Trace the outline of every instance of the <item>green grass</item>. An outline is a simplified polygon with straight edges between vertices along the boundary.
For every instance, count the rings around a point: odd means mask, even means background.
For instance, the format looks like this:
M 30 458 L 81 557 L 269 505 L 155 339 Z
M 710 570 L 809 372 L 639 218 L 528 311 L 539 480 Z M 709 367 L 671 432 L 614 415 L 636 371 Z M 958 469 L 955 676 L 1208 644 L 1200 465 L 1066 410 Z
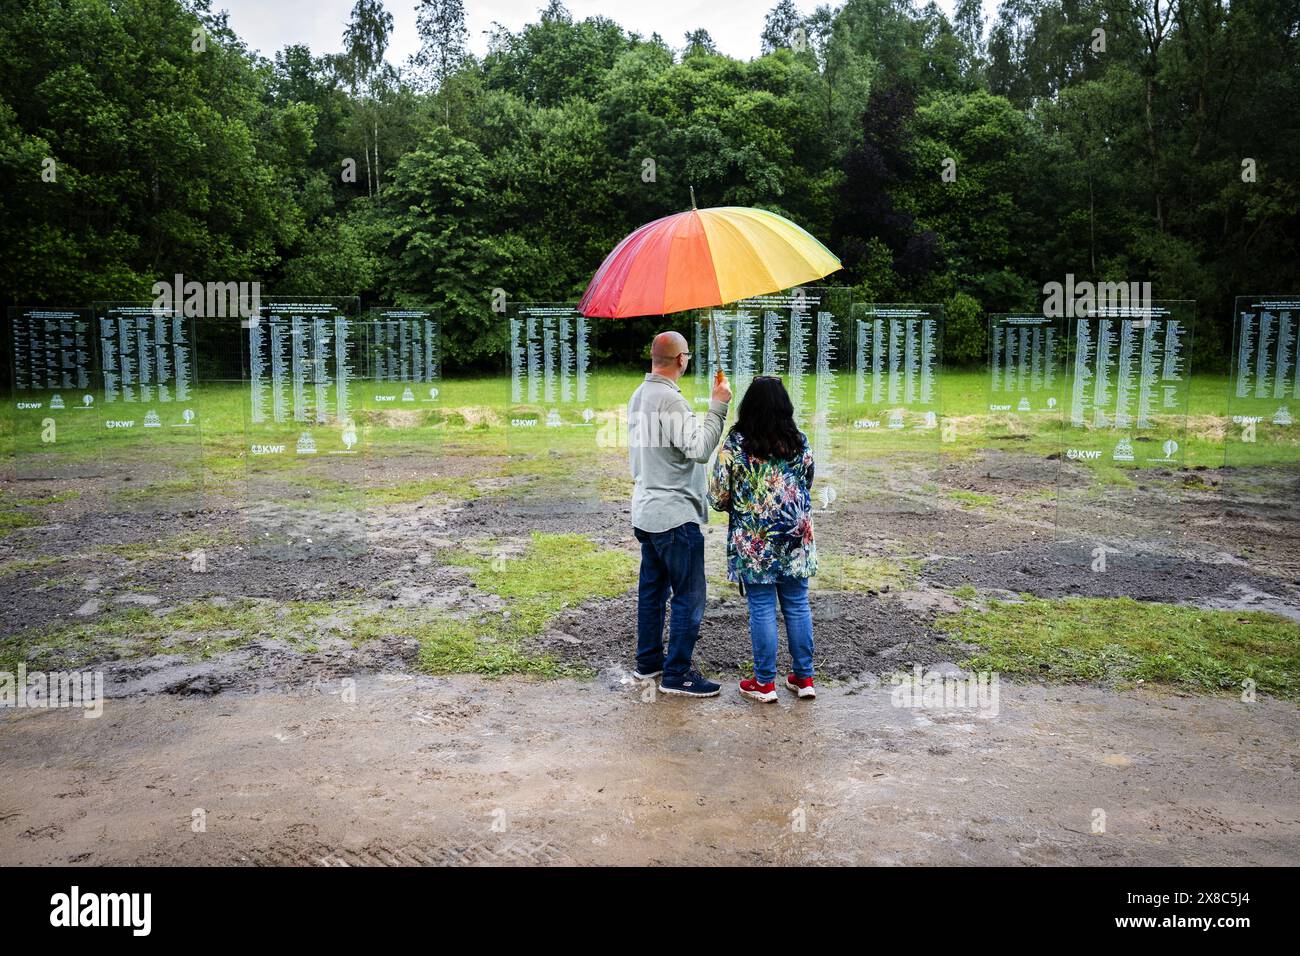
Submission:
M 501 375 L 444 379 L 436 407 L 368 406 L 368 383 L 357 382 L 357 422 L 370 468 L 411 455 L 423 456 L 416 468 L 440 455 L 481 460 L 481 468 L 453 478 L 421 477 L 365 488 L 365 502 L 380 507 L 438 495 L 462 500 L 482 494 L 473 484 L 475 477 L 506 479 L 506 496 L 549 494 L 611 499 L 626 497 L 625 450 L 592 442 L 593 429 L 567 428 L 522 432 L 508 428 L 509 378 Z M 931 466 L 1001 449 L 1044 459 L 1060 453 L 1063 437 L 1058 423 L 1047 416 L 987 415 L 987 375 L 980 369 L 947 369 L 941 382 L 942 417 L 955 425 L 955 441 L 941 444 L 938 431 L 888 435 L 855 433 L 851 423 L 865 411 L 852 403 L 853 384 L 845 379 L 837 390 L 841 403 L 831 418 L 832 444 L 841 459 L 854 458 L 854 473 L 871 487 L 871 475 L 887 474 L 908 462 Z M 249 471 L 245 425 L 245 387 L 235 382 L 210 382 L 197 389 L 195 403 L 202 419 L 201 473 L 174 474 L 118 492 L 118 500 L 132 505 L 193 490 L 200 481 L 205 495 L 238 494 Z M 1191 378 L 1187 433 L 1182 444 L 1186 467 L 1219 467 L 1224 463 L 1228 377 L 1198 373 Z M 116 437 L 110 440 L 91 430 L 56 446 L 42 446 L 23 431 L 20 444 L 50 468 L 62 457 L 70 463 L 102 456 L 119 459 L 149 447 L 154 462 L 195 460 L 198 444 L 178 437 Z M 296 461 L 290 456 L 264 456 L 253 461 L 256 484 L 283 489 L 286 501 L 294 501 L 294 487 L 311 490 L 310 507 L 360 505 L 365 481 L 340 481 L 328 464 Z M 1296 439 L 1266 421 L 1259 426 L 1259 441 L 1249 445 L 1228 439 L 1233 464 L 1276 465 L 1300 460 Z M 591 406 L 599 414 L 621 407 L 644 376 L 640 369 L 597 369 L 592 376 Z M 1108 457 L 1091 466 L 1098 485 L 1133 486 L 1159 470 L 1111 464 Z M 36 523 L 40 519 L 14 512 L 32 504 L 51 504 L 67 498 L 62 495 L 39 499 L 9 500 L 0 507 L 0 534 Z M 681 382 L 683 393 L 695 409 L 709 387 L 690 374 Z M 284 428 L 284 439 L 291 442 L 300 431 L 319 428 L 324 439 L 336 426 L 291 425 Z M 965 506 L 985 508 L 991 501 L 953 494 Z M 15 437 L 13 415 L 0 420 L 0 434 Z M 1194 479 L 1181 483 L 1186 490 L 1207 490 L 1208 483 Z
M 66 559 L 62 556 L 56 555 L 30 559 L 17 559 L 6 562 L 0 564 L 0 576 L 20 573 L 42 569 L 60 563 Z
M 524 554 L 516 557 L 488 557 L 460 551 L 449 559 L 468 569 L 476 588 L 502 598 L 505 610 L 481 614 L 469 619 L 444 618 L 426 622 L 419 630 L 421 668 L 432 673 L 474 672 L 492 675 L 528 673 L 551 677 L 578 672 L 548 655 L 529 655 L 524 648 L 525 640 L 541 633 L 558 613 L 591 600 L 622 595 L 635 581 L 636 560 L 628 553 L 603 549 L 582 535 L 534 533 Z
M 818 552 L 818 574 L 812 578 L 812 588 L 876 593 L 884 590 L 905 588 L 914 583 L 919 575 L 920 561 L 910 558 L 900 560 L 885 558 L 856 557 Z
M 71 490 L 32 497 L 12 498 L 0 489 L 0 539 L 18 529 L 36 526 L 46 522 L 42 510 L 47 506 L 75 499 L 80 495 L 81 491 Z
M 846 398 L 854 391 L 847 381 L 839 386 L 841 404 L 832 418 L 832 428 L 842 436 L 838 450 L 862 456 L 863 467 L 890 468 L 890 461 L 953 461 L 991 450 L 1005 450 L 1044 458 L 1060 453 L 1064 436 L 1058 420 L 1045 416 L 992 416 L 987 413 L 987 375 L 980 369 L 946 369 L 943 374 L 941 393 L 943 418 L 956 420 L 955 441 L 941 444 L 936 433 L 910 435 L 906 441 L 885 436 L 864 437 L 852 433 L 851 424 L 860 411 Z M 1224 464 L 1228 376 L 1196 372 L 1188 394 L 1187 430 L 1182 442 L 1185 468 L 1218 468 Z M 1264 423 L 1259 426 L 1259 440 L 1254 446 L 1232 444 L 1232 463 L 1276 465 L 1300 460 L 1300 448 L 1280 430 Z M 503 378 L 446 379 L 444 393 L 447 408 L 461 407 L 479 408 L 504 405 L 508 382 Z M 520 442 L 510 449 L 497 428 L 494 448 L 513 454 L 506 466 L 508 475 L 534 475 L 544 485 L 563 477 L 565 458 L 536 453 Z M 621 406 L 643 377 L 639 370 L 599 370 L 594 375 L 597 409 Z M 1146 479 L 1144 473 L 1158 470 L 1113 465 L 1108 459 L 1092 467 L 1098 483 L 1130 486 Z M 684 395 L 695 407 L 706 386 L 699 386 L 690 374 L 681 382 Z M 962 503 L 977 507 L 994 503 L 996 498 L 967 499 Z M 619 489 L 602 479 L 600 494 L 613 497 Z M 447 428 L 447 437 L 471 434 L 473 429 Z M 605 449 L 608 460 L 622 457 L 621 449 Z M 588 457 L 571 463 L 584 466 L 592 454 L 577 448 Z M 479 443 L 486 444 L 488 434 L 479 434 Z M 1194 490 L 1204 485 L 1192 482 L 1186 486 Z
M 485 493 L 473 481 L 458 477 L 433 477 L 366 489 L 365 499 L 367 505 L 382 506 L 412 503 L 433 496 L 463 501 L 477 499 Z
M 951 499 L 958 502 L 964 509 L 976 509 L 982 507 L 989 507 L 997 504 L 998 498 L 994 495 L 963 490 L 949 490 L 944 493 Z
M 117 557 L 134 562 L 150 562 L 168 560 L 179 560 L 200 549 L 221 547 L 236 544 L 242 539 L 232 528 L 222 528 L 211 531 L 192 531 L 151 540 L 121 543 L 97 547 L 93 553 Z
M 345 635 L 349 605 L 323 602 L 280 602 L 243 599 L 226 602 L 205 600 L 187 602 L 160 614 L 138 606 L 115 610 L 94 619 L 74 624 L 33 628 L 0 639 L 0 669 L 13 670 L 21 660 L 31 669 L 76 668 L 101 660 L 127 660 L 158 654 L 177 654 L 196 661 L 224 654 L 258 637 L 273 637 L 304 651 L 313 651 L 321 638 L 329 634 Z
M 196 500 L 204 491 L 202 479 L 198 477 L 192 477 L 119 489 L 113 493 L 115 499 L 122 503 L 146 502 L 159 498 L 175 501 L 187 499 Z
M 944 457 L 963 458 L 984 449 L 996 448 L 1044 455 L 1059 451 L 1063 435 L 1058 421 L 1047 416 L 987 414 L 987 375 L 982 369 L 945 369 L 942 380 L 942 416 L 957 420 L 956 442 L 943 445 Z M 1220 468 L 1225 462 L 1224 426 L 1228 412 L 1228 375 L 1198 372 L 1193 374 L 1187 398 L 1187 432 L 1181 441 L 1184 467 Z M 1258 426 L 1258 440 L 1254 445 L 1232 444 L 1230 463 L 1275 465 L 1286 462 L 1294 463 L 1300 456 L 1294 435 L 1265 422 Z M 1133 474 L 1143 469 L 1112 466 L 1107 460 L 1095 467 L 1100 482 L 1132 484 Z M 1174 419 L 1174 425 L 1181 426 L 1181 419 Z
M 1267 613 L 1218 611 L 1121 599 L 1070 598 L 1059 600 L 1028 598 L 1020 602 L 991 601 L 986 609 L 970 608 L 941 617 L 936 625 L 954 638 L 980 646 L 981 650 L 963 665 L 973 669 L 1066 682 L 1092 682 L 1117 685 L 1148 684 L 1195 691 L 1240 692 L 1243 680 L 1252 678 L 1260 692 L 1292 699 L 1300 698 L 1300 623 Z
M 81 494 L 79 490 L 69 489 L 64 491 L 38 497 L 20 498 L 13 500 L 15 505 L 30 507 L 37 507 L 64 502 L 78 498 Z
M 42 523 L 40 516 L 29 510 L 21 510 L 16 508 L 6 507 L 0 510 L 0 538 L 18 529 L 38 525 Z
M 529 652 L 524 641 L 541 633 L 558 613 L 589 600 L 623 594 L 635 579 L 636 560 L 624 552 L 604 549 L 581 535 L 534 534 L 522 555 L 504 558 L 452 551 L 451 560 L 466 568 L 477 589 L 501 597 L 503 610 L 464 619 L 418 608 L 386 608 L 377 611 L 355 601 L 283 602 L 250 599 L 190 601 L 160 613 L 140 607 L 118 608 L 85 622 L 28 629 L 0 639 L 0 669 L 13 670 L 21 660 L 31 668 L 78 668 L 97 661 L 130 659 L 159 654 L 177 654 L 194 660 L 219 656 L 259 638 L 273 638 L 305 653 L 314 653 L 324 639 L 345 639 L 355 646 L 387 636 L 409 636 L 419 640 L 419 668 L 432 673 L 474 672 L 488 675 L 589 676 L 585 669 Z M 134 560 L 169 558 L 199 546 L 200 536 L 178 536 L 160 541 L 117 546 L 107 551 Z

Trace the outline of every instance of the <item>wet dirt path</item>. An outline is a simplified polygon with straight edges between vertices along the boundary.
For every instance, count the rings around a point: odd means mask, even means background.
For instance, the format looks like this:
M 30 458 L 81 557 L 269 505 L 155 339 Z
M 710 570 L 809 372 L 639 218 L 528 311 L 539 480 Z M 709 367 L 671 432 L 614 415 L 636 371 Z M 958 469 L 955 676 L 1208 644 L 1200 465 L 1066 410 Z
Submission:
M 889 686 L 850 684 L 825 690 L 818 701 L 759 706 L 729 693 L 712 702 L 657 699 L 609 674 L 588 684 L 377 675 L 357 679 L 355 704 L 346 702 L 336 681 L 305 690 L 195 697 L 148 696 L 109 700 L 99 720 L 66 711 L 9 711 L 0 716 L 0 864 L 668 864 L 679 863 L 1042 864 L 1300 864 L 1300 710 L 1293 704 L 1002 683 L 998 716 L 913 711 L 892 706 Z M 1105 834 L 1092 833 L 1098 809 L 1105 814 Z

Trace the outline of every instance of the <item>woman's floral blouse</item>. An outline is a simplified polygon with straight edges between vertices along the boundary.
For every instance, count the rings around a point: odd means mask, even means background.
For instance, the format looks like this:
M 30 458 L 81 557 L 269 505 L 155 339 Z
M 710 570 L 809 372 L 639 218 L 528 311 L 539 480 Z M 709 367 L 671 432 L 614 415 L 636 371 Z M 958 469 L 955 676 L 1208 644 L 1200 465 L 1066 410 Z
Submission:
M 811 488 L 814 475 L 814 460 L 805 435 L 801 455 L 786 461 L 755 460 L 745 453 L 743 437 L 733 428 L 720 448 L 710 476 L 708 491 L 710 505 L 716 510 L 729 512 L 728 535 L 728 579 L 750 583 L 775 583 L 780 577 L 811 577 L 816 573 L 817 561 L 812 518 Z

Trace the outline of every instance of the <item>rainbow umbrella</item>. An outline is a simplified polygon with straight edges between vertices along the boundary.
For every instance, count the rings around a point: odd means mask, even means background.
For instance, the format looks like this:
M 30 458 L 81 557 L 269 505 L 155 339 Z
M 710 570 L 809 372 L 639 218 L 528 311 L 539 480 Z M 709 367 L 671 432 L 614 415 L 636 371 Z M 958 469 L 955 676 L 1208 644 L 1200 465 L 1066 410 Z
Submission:
M 664 314 L 719 305 L 804 284 L 842 268 L 839 260 L 803 228 L 770 211 L 744 207 L 695 208 L 692 200 L 692 209 L 645 224 L 624 238 L 606 258 L 593 277 L 577 308 L 587 317 L 618 318 Z

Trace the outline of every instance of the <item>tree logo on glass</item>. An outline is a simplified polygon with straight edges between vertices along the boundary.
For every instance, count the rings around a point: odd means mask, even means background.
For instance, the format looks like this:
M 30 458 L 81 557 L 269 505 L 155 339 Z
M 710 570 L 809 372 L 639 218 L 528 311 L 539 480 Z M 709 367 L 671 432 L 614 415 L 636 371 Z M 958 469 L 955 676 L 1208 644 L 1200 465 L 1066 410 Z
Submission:
M 1151 458 L 1146 460 L 1154 462 L 1173 462 L 1175 459 L 1175 455 L 1180 447 L 1178 441 L 1171 439 L 1167 439 L 1161 446 L 1164 454 L 1164 458 Z

